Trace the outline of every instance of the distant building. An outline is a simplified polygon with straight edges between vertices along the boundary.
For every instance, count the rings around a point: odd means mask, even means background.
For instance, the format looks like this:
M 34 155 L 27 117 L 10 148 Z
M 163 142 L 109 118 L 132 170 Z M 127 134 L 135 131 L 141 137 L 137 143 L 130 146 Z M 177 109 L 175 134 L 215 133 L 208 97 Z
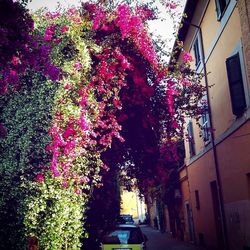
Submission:
M 208 92 L 205 98 L 208 103 L 208 109 L 200 121 L 200 128 L 192 119 L 187 119 L 186 128 L 190 140 L 185 141 L 186 158 L 184 166 L 179 170 L 182 199 L 181 207 L 184 224 L 184 239 L 215 249 L 245 250 L 250 249 L 250 112 L 250 99 L 249 95 L 250 79 L 250 0 L 204 0 L 200 1 L 194 0 L 187 0 L 185 11 L 188 16 L 183 26 L 179 31 L 179 38 L 183 41 L 185 50 L 190 52 L 194 59 L 192 67 L 198 71 L 206 74 L 203 80 L 203 84 L 208 86 Z M 181 56 L 177 54 L 177 60 Z
M 146 218 L 146 208 L 145 204 L 144 199 L 139 197 L 139 193 L 136 191 L 129 191 L 122 189 L 121 194 L 121 214 L 128 214 L 132 215 L 135 222 L 135 223 L 144 222 Z

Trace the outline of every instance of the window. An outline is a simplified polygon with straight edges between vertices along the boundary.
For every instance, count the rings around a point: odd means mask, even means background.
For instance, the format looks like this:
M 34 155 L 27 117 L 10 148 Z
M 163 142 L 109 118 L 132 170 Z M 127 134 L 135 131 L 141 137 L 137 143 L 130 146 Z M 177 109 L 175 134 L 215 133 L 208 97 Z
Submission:
M 202 137 L 205 143 L 210 141 L 210 128 L 209 117 L 208 112 L 207 112 L 203 114 L 201 118 L 201 126 L 202 132 L 201 130 L 202 136 Z
M 198 190 L 195 190 L 195 197 L 196 205 L 196 209 L 199 210 L 200 209 L 200 205 L 199 192 Z
M 247 174 L 247 189 L 249 192 L 249 200 L 250 198 L 250 172 L 248 173 Z
M 120 225 L 115 229 L 105 236 L 104 235 L 103 242 L 101 243 L 106 244 L 140 244 L 144 242 L 145 241 L 145 237 L 144 239 L 141 229 L 137 227 L 127 227 L 123 225 Z
M 230 0 L 215 0 L 216 4 L 217 19 L 219 20 L 221 19 L 223 15 Z
M 246 108 L 246 100 L 243 81 L 241 67 L 240 58 L 239 53 L 237 53 L 232 56 L 226 59 L 226 63 L 227 73 L 229 85 L 230 94 L 232 106 L 232 111 L 234 115 L 238 116 L 242 115 Z
M 195 59 L 195 64 L 197 68 L 200 64 L 201 60 L 200 52 L 200 48 L 199 37 L 197 37 L 194 43 L 193 47 Z
M 187 128 L 188 134 L 189 149 L 190 157 L 194 156 L 195 154 L 194 138 L 193 129 L 192 121 L 191 120 L 188 124 Z

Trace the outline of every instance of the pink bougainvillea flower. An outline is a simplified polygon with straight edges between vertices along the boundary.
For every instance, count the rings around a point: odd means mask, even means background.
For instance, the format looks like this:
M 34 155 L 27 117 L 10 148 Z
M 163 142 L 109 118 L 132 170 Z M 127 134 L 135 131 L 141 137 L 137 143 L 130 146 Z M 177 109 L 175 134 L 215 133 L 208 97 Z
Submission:
M 21 63 L 20 58 L 15 56 L 13 56 L 11 63 L 16 66 L 17 65 Z
M 50 18 L 53 19 L 54 19 L 60 16 L 60 13 L 58 12 L 47 12 L 45 15 L 45 16 Z
M 75 140 L 71 140 L 73 141 L 68 141 L 64 148 L 64 153 L 65 155 L 69 155 L 70 152 L 75 149 L 76 144 Z
M 167 4 L 166 2 L 166 7 L 169 7 L 171 9 L 176 9 L 177 5 L 176 3 L 172 2 L 168 2 Z
M 193 61 L 193 57 L 191 56 L 189 52 L 184 52 L 182 56 L 182 60 L 184 63 L 188 63 L 192 61 Z
M 70 31 L 69 30 L 69 26 L 64 26 L 59 30 L 63 33 Z
M 54 42 L 58 44 L 60 44 L 62 41 L 62 39 L 55 39 Z
M 82 64 L 80 62 L 76 62 L 73 66 L 76 70 L 78 70 L 82 69 Z
M 45 179 L 43 174 L 41 173 L 37 174 L 37 176 L 35 178 L 36 181 L 40 183 L 43 182 L 44 182 Z
M 103 18 L 105 17 L 105 13 L 100 9 L 96 9 L 93 21 L 93 27 L 92 25 L 93 30 L 97 30 L 99 27 Z
M 81 193 L 81 189 L 80 191 L 77 187 L 75 190 L 75 194 L 80 195 Z
M 19 76 L 17 71 L 12 69 L 8 72 L 6 79 L 9 79 L 7 80 L 11 83 L 17 83 L 19 79 Z
M 69 16 L 73 16 L 77 15 L 78 12 L 76 8 L 73 7 L 73 8 L 68 9 L 67 13 Z
M 60 173 L 57 168 L 55 168 L 51 169 L 51 170 L 54 177 L 59 177 L 60 175 Z
M 83 23 L 82 22 L 81 18 L 76 18 L 74 19 L 75 23 L 79 24 Z
M 45 34 L 44 37 L 44 41 L 51 41 L 52 40 L 52 36 L 48 34 Z
M 69 126 L 68 126 L 63 134 L 64 139 L 65 138 L 69 138 L 68 137 L 76 134 L 76 130 L 71 126 L 73 125 Z
M 79 120 L 79 125 L 83 131 L 87 131 L 91 128 L 89 128 L 89 125 L 87 121 L 87 120 L 84 115 L 82 115 Z
M 87 97 L 83 97 L 79 103 L 82 107 L 85 107 L 88 103 Z
M 65 91 L 66 90 L 70 90 L 72 87 L 70 83 L 66 83 L 64 86 Z
M 67 188 L 68 188 L 69 184 L 68 181 L 65 181 L 62 183 L 62 187 Z
M 86 176 L 82 176 L 81 179 L 81 183 L 87 183 L 91 180 Z
M 180 129 L 180 125 L 176 122 L 178 121 L 173 120 L 175 121 L 172 121 L 172 128 L 178 129 L 179 127 Z

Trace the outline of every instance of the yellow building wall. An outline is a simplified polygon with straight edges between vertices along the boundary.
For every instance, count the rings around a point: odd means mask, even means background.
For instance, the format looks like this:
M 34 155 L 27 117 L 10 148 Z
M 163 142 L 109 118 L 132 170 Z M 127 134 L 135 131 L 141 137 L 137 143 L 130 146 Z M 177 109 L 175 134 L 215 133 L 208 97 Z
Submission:
M 241 39 L 241 30 L 238 10 L 236 7 L 212 52 L 206 65 L 208 74 L 208 82 L 211 87 L 209 90 L 210 100 L 213 119 L 215 138 L 217 138 L 229 128 L 236 119 L 232 112 L 231 102 L 226 67 L 226 58 L 230 57 L 233 51 Z M 210 50 L 216 36 L 217 36 L 221 24 L 217 21 L 214 1 L 210 1 L 201 26 L 202 28 L 203 40 L 206 56 L 208 51 Z M 193 128 L 196 154 L 203 150 L 205 146 L 204 142 L 200 134 L 200 129 L 193 120 Z M 188 142 L 186 140 L 185 146 L 187 153 L 185 158 L 190 159 L 188 146 Z M 194 59 L 194 52 L 191 48 L 190 53 Z M 192 68 L 195 68 L 194 62 L 192 62 Z M 204 79 L 203 79 L 201 84 L 205 84 Z M 189 38 L 185 40 L 191 40 Z
M 221 23 L 217 21 L 215 1 L 209 1 L 208 8 L 207 6 L 206 12 L 203 18 L 201 26 L 203 38 L 203 41 L 204 47 L 205 56 L 206 58 L 213 42 L 219 31 L 221 26 Z
M 136 193 L 132 192 L 130 192 L 125 190 L 121 192 L 121 214 L 128 214 L 132 215 L 134 219 L 138 218 L 137 202 L 137 198 Z
M 208 74 L 208 82 L 212 87 L 209 89 L 210 95 L 211 108 L 213 116 L 213 123 L 215 130 L 215 138 L 217 138 L 230 127 L 235 119 L 235 117 L 232 113 L 231 101 L 230 96 L 228 81 L 225 62 L 227 58 L 231 56 L 233 51 L 238 43 L 240 42 L 241 34 L 240 22 L 238 13 L 237 9 L 235 9 L 227 25 L 224 30 L 211 55 L 207 64 L 207 71 L 211 73 Z

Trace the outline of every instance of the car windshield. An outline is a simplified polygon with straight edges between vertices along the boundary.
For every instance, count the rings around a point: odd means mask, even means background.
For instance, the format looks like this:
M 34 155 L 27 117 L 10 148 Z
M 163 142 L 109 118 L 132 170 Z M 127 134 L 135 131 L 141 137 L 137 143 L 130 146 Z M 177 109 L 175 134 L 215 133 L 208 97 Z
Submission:
M 113 231 L 106 236 L 104 238 L 103 243 L 106 244 L 140 244 L 144 241 L 143 240 L 142 234 L 139 228 L 117 228 L 117 229 Z
M 119 220 L 118 218 L 118 222 L 124 223 L 127 224 L 134 224 L 134 221 L 131 215 L 120 215 Z

